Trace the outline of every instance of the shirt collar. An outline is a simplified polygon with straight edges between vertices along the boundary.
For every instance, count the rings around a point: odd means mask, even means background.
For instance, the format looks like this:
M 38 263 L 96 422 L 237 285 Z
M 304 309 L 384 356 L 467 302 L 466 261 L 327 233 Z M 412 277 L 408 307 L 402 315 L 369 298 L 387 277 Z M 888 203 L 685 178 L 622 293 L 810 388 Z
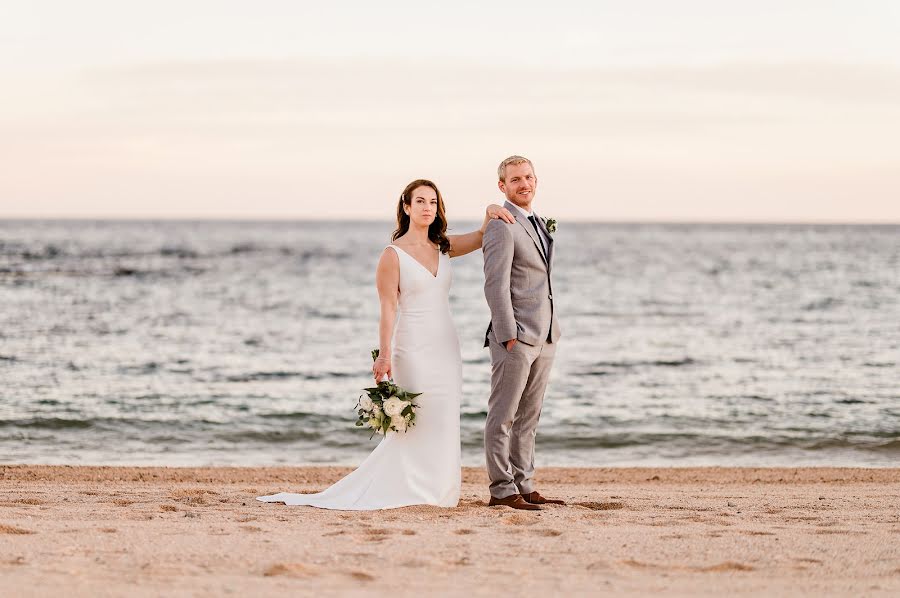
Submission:
M 507 203 L 509 203 L 520 212 L 527 218 L 533 216 L 534 214 L 532 210 L 532 212 L 528 212 L 519 206 L 510 201 Z

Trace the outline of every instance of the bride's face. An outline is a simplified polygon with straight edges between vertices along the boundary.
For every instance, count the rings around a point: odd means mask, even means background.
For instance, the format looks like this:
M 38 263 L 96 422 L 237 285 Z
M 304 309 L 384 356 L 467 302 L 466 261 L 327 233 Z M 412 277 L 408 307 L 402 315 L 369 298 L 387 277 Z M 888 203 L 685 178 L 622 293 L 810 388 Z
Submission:
M 411 219 L 411 224 L 425 227 L 430 226 L 435 219 L 438 209 L 438 201 L 436 192 L 430 186 L 420 186 L 413 190 L 411 194 L 411 203 L 404 209 Z

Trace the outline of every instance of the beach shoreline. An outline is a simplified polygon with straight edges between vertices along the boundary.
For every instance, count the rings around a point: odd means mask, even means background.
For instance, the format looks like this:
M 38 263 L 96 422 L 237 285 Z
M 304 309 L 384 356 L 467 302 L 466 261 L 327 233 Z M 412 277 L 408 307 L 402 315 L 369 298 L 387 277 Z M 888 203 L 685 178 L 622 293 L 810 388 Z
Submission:
M 283 491 L 310 492 L 323 489 L 350 471 L 348 467 L 160 467 L 0 465 L 0 578 L 4 594 L 23 596 L 169 595 L 312 594 L 488 595 L 506 591 L 530 594 L 617 594 L 719 595 L 723 593 L 798 595 L 891 595 L 900 592 L 900 468 L 730 468 L 726 467 L 644 468 L 542 468 L 536 473 L 539 491 L 569 501 L 533 514 L 487 505 L 487 479 L 483 468 L 464 468 L 460 506 L 451 509 L 423 506 L 373 512 L 343 512 L 260 503 L 255 497 Z

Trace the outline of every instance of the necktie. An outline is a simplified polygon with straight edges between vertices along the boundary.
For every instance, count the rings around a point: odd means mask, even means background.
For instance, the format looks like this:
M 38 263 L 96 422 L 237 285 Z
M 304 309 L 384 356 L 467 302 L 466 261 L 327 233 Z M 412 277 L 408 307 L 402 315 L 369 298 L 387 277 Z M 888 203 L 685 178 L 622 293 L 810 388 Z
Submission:
M 543 255 L 546 256 L 547 252 L 540 230 L 536 222 L 535 216 L 533 215 L 527 217 L 533 226 L 537 235 Z

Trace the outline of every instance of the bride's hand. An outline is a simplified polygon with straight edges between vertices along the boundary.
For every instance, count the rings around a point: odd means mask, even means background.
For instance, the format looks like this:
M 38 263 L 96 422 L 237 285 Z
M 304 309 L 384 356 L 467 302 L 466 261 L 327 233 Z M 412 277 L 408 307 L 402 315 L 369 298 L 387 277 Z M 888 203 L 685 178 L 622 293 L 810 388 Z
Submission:
M 509 210 L 496 204 L 490 204 L 486 209 L 486 216 L 490 219 L 501 219 L 508 223 L 512 223 L 515 222 L 515 218 Z
M 392 377 L 392 369 L 390 359 L 386 357 L 378 357 L 374 363 L 373 368 L 373 373 L 376 383 L 380 382 L 382 378 L 386 375 L 390 378 Z

